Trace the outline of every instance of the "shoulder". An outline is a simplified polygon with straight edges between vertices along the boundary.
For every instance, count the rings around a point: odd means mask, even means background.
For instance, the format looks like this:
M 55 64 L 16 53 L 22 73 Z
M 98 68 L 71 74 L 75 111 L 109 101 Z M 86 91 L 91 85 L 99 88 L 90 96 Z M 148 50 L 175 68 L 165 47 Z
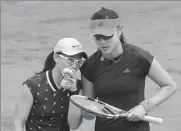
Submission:
M 144 73 L 144 75 L 147 75 L 150 69 L 150 67 L 153 61 L 154 57 L 150 52 L 138 46 L 129 44 L 126 44 L 125 47 L 126 52 L 132 56 L 134 57 L 132 57 L 134 60 L 134 64 L 131 65 L 135 68 L 138 68 L 142 70 Z
M 97 64 L 96 63 L 100 60 L 101 56 L 101 52 L 99 50 L 97 51 L 90 56 L 88 58 L 84 63 L 81 68 L 81 69 L 86 68 L 91 68 L 95 67 L 93 66 Z
M 34 76 L 27 79 L 24 83 L 28 84 L 29 85 L 30 84 L 35 85 L 39 83 L 46 77 L 46 73 L 44 71 L 43 73 L 39 73 Z
M 23 84 L 21 91 L 21 99 L 25 100 L 26 101 L 33 100 L 33 94 L 31 92 L 31 87 L 27 86 L 29 85 Z
M 101 56 L 101 52 L 99 50 L 97 51 L 90 56 L 88 58 L 84 63 L 80 69 L 82 75 L 90 81 L 92 81 L 93 77 L 93 74 L 97 64 L 100 60 Z
M 101 52 L 102 51 L 98 50 L 90 56 L 89 55 L 88 59 L 85 61 L 91 63 L 95 63 L 100 60 L 101 56 Z
M 153 59 L 154 56 L 147 50 L 145 50 L 145 49 L 140 47 L 136 45 L 126 43 L 125 46 L 125 50 L 129 53 L 142 59 L 148 60 L 146 59 L 150 60 L 148 59 Z
M 42 73 L 40 73 L 32 77 L 31 77 L 24 82 L 23 85 L 24 86 L 28 87 L 29 90 L 34 97 L 35 97 L 36 93 L 40 90 L 40 88 L 36 88 L 40 86 L 40 82 L 41 84 L 43 80 L 44 81 L 46 77 L 46 73 L 44 72 Z

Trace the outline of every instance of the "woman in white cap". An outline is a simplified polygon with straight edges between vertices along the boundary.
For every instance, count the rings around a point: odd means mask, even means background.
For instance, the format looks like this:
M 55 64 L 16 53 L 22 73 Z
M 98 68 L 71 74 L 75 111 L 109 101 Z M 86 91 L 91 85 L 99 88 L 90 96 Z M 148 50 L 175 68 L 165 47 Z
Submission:
M 79 94 L 82 86 L 81 81 L 76 79 L 75 72 L 80 68 L 84 61 L 87 57 L 86 53 L 83 53 L 82 46 L 76 39 L 72 38 L 63 38 L 55 45 L 54 50 L 47 58 L 45 64 L 43 71 L 25 81 L 23 85 L 21 96 L 16 106 L 15 111 L 15 118 L 14 122 L 16 131 L 69 131 L 69 127 L 68 124 L 74 125 L 74 130 L 80 126 L 75 123 L 80 123 L 75 116 L 69 119 L 68 114 L 70 116 L 75 114 L 73 113 L 77 113 L 81 110 L 79 110 L 69 102 L 69 97 L 74 94 Z M 62 73 L 66 68 L 72 69 L 70 73 L 68 78 Z
M 81 68 L 83 88 L 83 95 L 97 98 L 109 104 L 125 110 L 130 112 L 129 113 L 126 118 L 117 119 L 115 120 L 97 117 L 95 124 L 95 131 L 150 131 L 149 122 L 140 121 L 145 115 L 155 107 L 156 107 L 169 98 L 175 93 L 176 89 L 176 83 L 172 79 L 168 73 L 161 67 L 159 63 L 154 56 L 147 51 L 135 45 L 132 45 L 127 43 L 123 34 L 123 27 L 120 23 L 119 15 L 115 11 L 105 8 L 101 8 L 100 10 L 94 13 L 91 19 L 90 30 L 96 44 L 98 48 L 98 50 L 86 60 Z M 145 99 L 145 93 L 144 95 L 145 85 L 145 80 L 147 76 L 157 84 L 160 88 L 159 92 L 151 98 Z

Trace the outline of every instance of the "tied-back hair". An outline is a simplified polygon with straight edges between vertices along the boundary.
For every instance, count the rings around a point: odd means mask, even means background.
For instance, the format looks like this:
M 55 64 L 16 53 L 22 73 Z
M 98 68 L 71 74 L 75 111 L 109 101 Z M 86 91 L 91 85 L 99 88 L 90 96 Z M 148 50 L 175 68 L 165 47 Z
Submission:
M 124 44 L 126 43 L 126 39 L 123 32 L 122 33 L 119 38 L 121 43 Z
M 99 11 L 95 12 L 91 18 L 91 20 L 107 19 L 115 19 L 119 18 L 119 15 L 114 11 L 110 9 L 105 9 L 103 6 Z
M 55 62 L 53 58 L 54 52 L 53 50 L 47 57 L 45 61 L 44 68 L 43 67 L 43 72 L 45 72 L 49 70 L 52 70 L 55 66 L 56 63 Z
M 53 58 L 54 52 L 53 50 L 46 58 L 43 69 L 41 69 L 43 70 L 39 72 L 35 72 L 35 74 L 39 74 L 45 72 L 49 70 L 52 70 L 55 66 L 56 63 L 55 62 Z
M 103 6 L 99 11 L 95 12 L 91 18 L 91 20 L 95 20 L 106 19 L 118 19 L 119 17 L 119 15 L 113 10 L 104 8 Z M 126 43 L 126 38 L 124 36 L 123 31 L 122 33 L 119 37 L 121 43 L 124 44 Z M 118 27 L 116 28 L 119 28 L 119 24 Z

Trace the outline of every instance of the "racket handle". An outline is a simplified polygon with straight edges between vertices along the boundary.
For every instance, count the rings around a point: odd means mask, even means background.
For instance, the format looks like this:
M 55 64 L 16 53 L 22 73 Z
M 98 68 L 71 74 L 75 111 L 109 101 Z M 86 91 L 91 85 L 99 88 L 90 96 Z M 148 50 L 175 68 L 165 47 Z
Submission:
M 153 122 L 157 124 L 162 124 L 163 120 L 162 118 L 153 117 L 151 116 L 145 116 L 142 120 L 144 121 Z

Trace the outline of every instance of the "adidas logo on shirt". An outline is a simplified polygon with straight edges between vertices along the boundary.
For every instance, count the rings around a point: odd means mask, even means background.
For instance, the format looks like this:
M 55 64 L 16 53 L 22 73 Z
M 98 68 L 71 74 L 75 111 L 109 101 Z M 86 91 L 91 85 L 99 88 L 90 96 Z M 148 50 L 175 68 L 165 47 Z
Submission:
M 130 72 L 129 68 L 125 68 L 127 69 L 123 70 L 123 73 L 130 73 Z

